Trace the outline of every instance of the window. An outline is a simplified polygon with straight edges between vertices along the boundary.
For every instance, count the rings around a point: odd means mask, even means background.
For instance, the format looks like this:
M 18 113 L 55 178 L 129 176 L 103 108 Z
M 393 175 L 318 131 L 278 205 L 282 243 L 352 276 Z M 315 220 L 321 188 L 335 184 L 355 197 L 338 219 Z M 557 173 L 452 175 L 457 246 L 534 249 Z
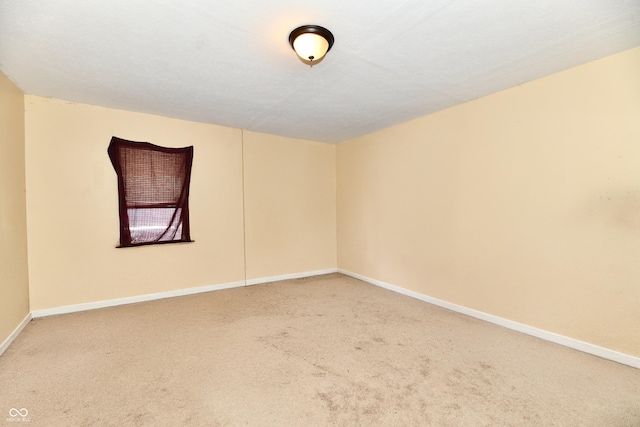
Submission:
M 191 242 L 189 220 L 188 196 L 193 155 L 193 147 L 177 148 L 164 148 L 145 142 L 135 142 L 113 137 L 108 148 L 108 154 L 118 178 L 119 215 L 120 223 L 120 247 L 127 247 L 160 243 Z

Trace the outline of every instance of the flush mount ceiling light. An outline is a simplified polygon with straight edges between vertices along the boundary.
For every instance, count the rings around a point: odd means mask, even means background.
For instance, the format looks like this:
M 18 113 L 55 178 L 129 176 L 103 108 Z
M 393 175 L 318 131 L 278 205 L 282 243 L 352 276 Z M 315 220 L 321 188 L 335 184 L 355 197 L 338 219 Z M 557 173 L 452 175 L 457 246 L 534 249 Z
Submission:
M 334 42 L 334 36 L 330 31 L 323 27 L 316 25 L 304 25 L 295 29 L 290 33 L 289 42 L 301 61 L 311 66 L 315 65 L 323 59 L 325 55 L 331 48 Z

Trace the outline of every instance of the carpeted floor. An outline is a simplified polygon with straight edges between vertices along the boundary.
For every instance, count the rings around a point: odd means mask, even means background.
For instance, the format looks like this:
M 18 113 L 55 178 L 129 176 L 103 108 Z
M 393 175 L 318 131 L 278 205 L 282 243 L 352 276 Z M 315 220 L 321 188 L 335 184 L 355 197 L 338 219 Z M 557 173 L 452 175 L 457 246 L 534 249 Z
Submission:
M 328 426 L 640 426 L 640 371 L 436 307 L 338 274 L 273 283 L 40 319 L 31 322 L 0 359 L 0 423 L 21 425 L 22 419 L 10 416 L 11 409 L 27 409 L 31 426 L 114 426 L 137 425 L 170 426 L 192 425 L 201 426 Z

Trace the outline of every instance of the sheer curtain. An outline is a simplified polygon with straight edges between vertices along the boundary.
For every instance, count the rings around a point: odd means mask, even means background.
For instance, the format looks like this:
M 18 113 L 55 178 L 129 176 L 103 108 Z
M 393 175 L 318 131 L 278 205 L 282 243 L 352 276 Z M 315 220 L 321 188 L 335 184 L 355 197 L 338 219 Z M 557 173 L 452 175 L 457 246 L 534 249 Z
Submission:
M 193 154 L 193 147 L 177 148 L 167 148 L 144 142 L 135 142 L 113 137 L 108 149 L 108 153 L 118 178 L 119 213 L 120 219 L 120 247 L 126 247 L 157 243 L 190 242 L 189 212 L 188 205 L 189 188 Z

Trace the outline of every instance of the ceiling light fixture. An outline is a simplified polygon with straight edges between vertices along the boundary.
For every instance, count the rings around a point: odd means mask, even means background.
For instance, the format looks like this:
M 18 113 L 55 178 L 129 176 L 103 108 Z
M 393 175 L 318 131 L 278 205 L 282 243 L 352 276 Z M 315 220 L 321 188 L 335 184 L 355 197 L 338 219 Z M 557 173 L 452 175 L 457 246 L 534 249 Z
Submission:
M 301 61 L 311 66 L 315 65 L 323 59 L 325 55 L 331 48 L 334 42 L 334 36 L 330 31 L 323 27 L 316 25 L 304 25 L 295 29 L 290 33 L 289 42 Z

